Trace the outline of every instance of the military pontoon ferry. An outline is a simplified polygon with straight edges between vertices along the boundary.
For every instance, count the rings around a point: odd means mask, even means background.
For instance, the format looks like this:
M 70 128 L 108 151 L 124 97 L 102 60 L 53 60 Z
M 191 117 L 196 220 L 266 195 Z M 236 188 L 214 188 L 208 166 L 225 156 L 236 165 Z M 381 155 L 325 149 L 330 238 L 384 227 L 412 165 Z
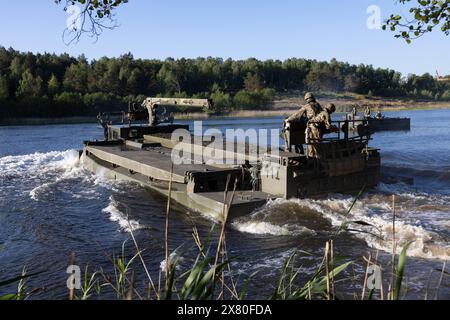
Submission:
M 411 118 L 391 117 L 384 117 L 386 116 L 378 117 L 369 117 L 353 116 L 353 114 L 347 114 L 346 117 L 347 120 L 352 121 L 353 124 L 352 129 L 356 130 L 359 124 L 367 124 L 370 129 L 371 134 L 372 133 L 386 131 L 411 131 Z
M 170 106 L 194 107 L 207 109 L 211 107 L 211 100 L 198 99 L 147 98 L 139 108 L 131 109 L 123 114 L 119 125 L 107 120 L 107 115 L 100 117 L 105 133 L 105 141 L 85 141 L 81 156 L 83 165 L 94 173 L 102 174 L 112 179 L 133 181 L 169 197 L 175 202 L 190 210 L 194 210 L 218 220 L 222 219 L 224 211 L 233 217 L 247 214 L 264 205 L 269 199 L 318 197 L 333 193 L 359 192 L 364 187 L 370 188 L 377 185 L 380 179 L 380 158 L 379 151 L 368 146 L 370 136 L 354 135 L 349 131 L 349 120 L 335 122 L 342 129 L 337 137 L 329 138 L 318 141 L 308 141 L 316 148 L 317 157 L 309 158 L 303 154 L 292 151 L 292 146 L 305 143 L 305 122 L 299 122 L 284 131 L 285 148 L 278 150 L 270 150 L 262 155 L 247 151 L 257 147 L 246 142 L 244 148 L 236 148 L 230 151 L 225 140 L 219 148 L 212 150 L 210 145 L 191 133 L 188 125 L 173 124 L 157 112 Z M 189 150 L 182 164 L 173 164 L 173 152 L 180 149 Z M 219 151 L 223 153 L 224 158 L 233 160 L 232 164 L 213 162 L 210 158 Z M 175 133 L 181 131 L 188 132 L 189 136 L 181 140 Z M 232 142 L 236 146 L 240 143 Z

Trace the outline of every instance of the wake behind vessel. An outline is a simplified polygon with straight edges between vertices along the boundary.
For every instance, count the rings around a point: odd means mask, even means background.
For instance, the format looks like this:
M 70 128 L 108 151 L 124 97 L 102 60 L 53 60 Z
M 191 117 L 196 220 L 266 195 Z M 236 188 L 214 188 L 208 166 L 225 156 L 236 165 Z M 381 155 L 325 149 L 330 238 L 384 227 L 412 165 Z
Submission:
M 284 131 L 287 146 L 283 149 L 273 148 L 227 140 L 217 136 L 194 135 L 189 130 L 189 126 L 173 124 L 171 117 L 166 117 L 168 107 L 211 108 L 211 100 L 196 99 L 147 98 L 140 108 L 134 108 L 123 114 L 120 124 L 114 124 L 105 117 L 99 117 L 105 132 L 105 141 L 85 141 L 82 156 L 82 162 L 86 168 L 96 173 L 100 173 L 112 179 L 133 181 L 171 198 L 177 203 L 187 208 L 207 215 L 217 220 L 222 219 L 223 213 L 227 211 L 230 216 L 245 215 L 264 205 L 269 199 L 282 198 L 301 198 L 325 196 L 330 193 L 349 193 L 376 186 L 380 179 L 380 156 L 378 150 L 368 146 L 370 136 L 350 135 L 349 120 L 335 122 L 341 130 L 336 137 L 307 142 L 317 150 L 317 156 L 313 158 L 292 151 L 292 146 L 298 144 L 304 137 L 305 128 L 303 123 L 299 123 Z M 181 160 L 174 164 L 174 156 Z M 144 120 L 148 123 L 136 123 Z M 224 161 L 216 161 L 219 157 Z M 163 115 L 160 110 L 166 111 Z

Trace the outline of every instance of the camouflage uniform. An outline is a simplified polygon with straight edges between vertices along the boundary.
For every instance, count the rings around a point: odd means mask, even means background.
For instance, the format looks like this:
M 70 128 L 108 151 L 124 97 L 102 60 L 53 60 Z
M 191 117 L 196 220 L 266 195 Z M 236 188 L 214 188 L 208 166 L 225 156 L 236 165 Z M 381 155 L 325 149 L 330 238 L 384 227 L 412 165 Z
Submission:
M 371 116 L 371 110 L 369 106 L 367 106 L 365 110 L 365 116 L 366 118 L 370 118 Z
M 308 121 L 309 121 L 318 115 L 323 109 L 320 104 L 316 102 L 314 95 L 311 93 L 305 93 L 305 99 L 307 103 L 303 106 L 295 113 L 285 120 L 285 124 L 291 122 L 300 121 L 305 115 Z M 298 152 L 302 154 L 304 153 L 303 149 L 303 145 L 296 145 L 295 148 Z M 305 137 L 308 137 L 308 127 L 305 133 Z
M 292 122 L 300 120 L 303 116 L 304 115 L 306 115 L 307 119 L 309 120 L 316 116 L 323 110 L 319 103 L 315 101 L 310 101 L 305 105 L 300 108 L 297 112 L 290 116 L 287 120 L 287 122 Z
M 381 111 L 378 111 L 376 115 L 376 119 L 378 119 L 379 120 L 383 118 Z
M 310 120 L 308 124 L 307 133 L 308 143 L 317 143 L 321 141 L 325 132 L 330 131 L 333 127 L 331 123 L 331 113 L 335 112 L 335 107 L 332 103 L 326 107 L 326 109 Z M 308 149 L 307 154 L 308 157 L 313 158 L 311 157 L 319 158 L 316 146 L 312 145 L 308 145 Z

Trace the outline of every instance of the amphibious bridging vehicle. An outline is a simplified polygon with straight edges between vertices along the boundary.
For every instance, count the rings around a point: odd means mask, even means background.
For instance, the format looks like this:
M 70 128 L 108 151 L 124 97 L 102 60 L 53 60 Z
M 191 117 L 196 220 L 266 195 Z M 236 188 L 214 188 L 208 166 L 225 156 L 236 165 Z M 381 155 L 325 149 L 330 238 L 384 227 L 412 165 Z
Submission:
M 346 119 L 353 122 L 352 128 L 356 130 L 359 123 L 360 124 L 367 124 L 370 129 L 371 134 L 372 133 L 384 131 L 411 131 L 411 118 L 388 117 L 384 117 L 379 118 L 375 117 L 369 117 L 369 118 L 358 116 L 354 116 L 351 114 L 347 114 Z
M 113 179 L 131 180 L 171 198 L 175 202 L 187 208 L 207 215 L 217 220 L 222 219 L 223 213 L 228 212 L 229 216 L 238 216 L 247 214 L 264 205 L 269 199 L 280 198 L 300 198 L 324 196 L 330 193 L 358 192 L 364 187 L 369 188 L 377 185 L 380 179 L 380 156 L 378 150 L 367 146 L 371 136 L 355 135 L 351 136 L 348 120 L 335 122 L 342 130 L 337 137 L 308 142 L 317 149 L 317 157 L 313 158 L 291 151 L 293 146 L 305 143 L 305 123 L 300 122 L 283 131 L 287 146 L 282 150 L 269 150 L 263 155 L 248 151 L 258 146 L 245 144 L 243 148 L 236 147 L 240 144 L 233 141 L 235 149 L 230 151 L 226 140 L 221 144 L 222 148 L 203 142 L 189 132 L 189 126 L 173 124 L 157 111 L 172 106 L 194 107 L 208 109 L 212 101 L 200 99 L 147 98 L 140 108 L 134 108 L 123 114 L 121 124 L 114 124 L 104 115 L 99 118 L 105 133 L 105 141 L 85 141 L 81 157 L 83 165 L 90 170 Z M 189 150 L 189 154 L 183 154 L 183 164 L 172 165 L 172 152 L 181 146 L 182 150 Z M 223 152 L 224 158 L 233 160 L 233 164 L 217 163 L 208 160 L 218 151 Z M 172 137 L 178 129 L 189 133 L 188 139 L 179 140 Z M 136 123 L 140 120 L 148 123 Z M 197 161 L 199 154 L 201 161 Z

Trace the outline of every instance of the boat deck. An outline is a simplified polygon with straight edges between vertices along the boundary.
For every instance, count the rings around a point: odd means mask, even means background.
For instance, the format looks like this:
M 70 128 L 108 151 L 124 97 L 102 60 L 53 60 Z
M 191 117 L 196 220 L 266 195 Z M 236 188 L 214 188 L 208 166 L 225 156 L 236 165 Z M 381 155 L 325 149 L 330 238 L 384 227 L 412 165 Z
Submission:
M 170 174 L 172 165 L 171 156 L 172 150 L 164 147 L 154 147 L 142 149 L 131 148 L 124 145 L 117 145 L 113 146 L 87 146 L 86 150 L 102 160 L 133 171 L 155 179 L 170 181 Z M 195 171 L 216 171 L 218 168 L 202 164 L 182 164 L 173 166 L 173 174 L 172 181 L 180 183 L 185 183 L 185 173 Z
M 99 167 L 108 169 L 106 176 L 115 179 L 133 181 L 150 188 L 168 197 L 168 184 L 170 180 L 171 164 L 171 149 L 163 147 L 147 147 L 143 149 L 134 148 L 124 145 L 86 145 L 83 153 L 85 166 L 94 172 L 98 172 Z M 173 165 L 173 173 L 172 180 L 174 184 L 170 195 L 173 200 L 185 207 L 206 215 L 216 220 L 221 220 L 225 211 L 231 199 L 232 191 L 228 191 L 228 198 L 224 199 L 224 191 L 210 192 L 187 192 L 186 172 L 220 172 L 225 170 L 219 168 L 201 164 L 182 165 Z M 247 214 L 262 206 L 274 197 L 267 192 L 244 190 L 237 190 L 234 195 L 233 200 L 228 210 L 229 216 L 234 217 Z M 228 188 L 232 189 L 232 182 Z

